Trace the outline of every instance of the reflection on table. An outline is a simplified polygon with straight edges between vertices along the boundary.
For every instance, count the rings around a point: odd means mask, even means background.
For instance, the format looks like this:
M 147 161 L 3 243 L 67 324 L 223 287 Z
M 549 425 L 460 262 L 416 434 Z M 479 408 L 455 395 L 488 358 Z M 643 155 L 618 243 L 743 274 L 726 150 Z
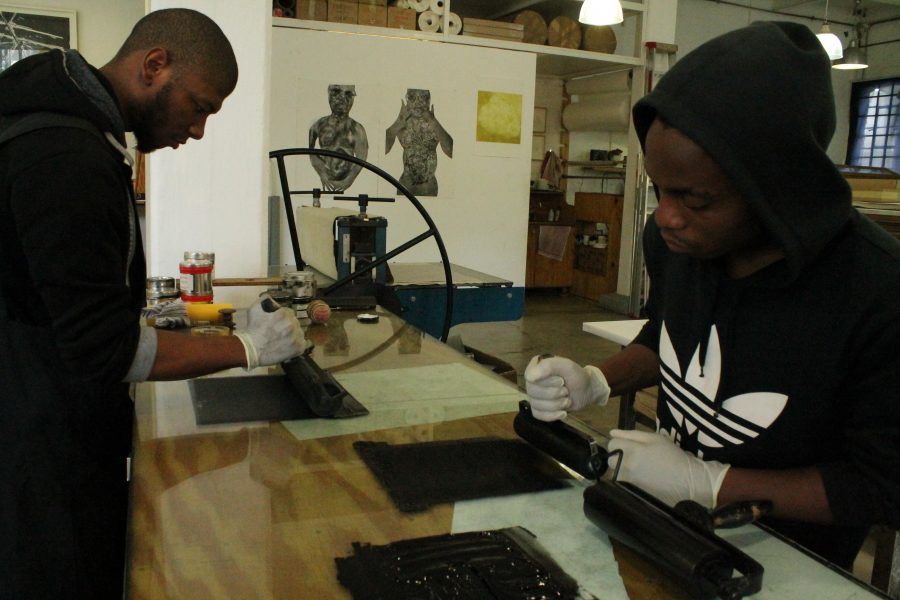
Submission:
M 187 381 L 138 385 L 136 400 L 137 423 L 127 596 L 132 599 L 185 598 L 350 598 L 336 579 L 335 558 L 351 555 L 353 541 L 376 545 L 426 536 L 520 525 L 536 534 L 540 543 L 589 593 L 602 598 L 681 598 L 685 595 L 647 561 L 615 543 L 583 517 L 580 498 L 586 482 L 574 477 L 561 490 L 437 505 L 419 513 L 400 513 L 353 448 L 354 441 L 378 441 L 396 444 L 486 437 L 515 438 L 511 422 L 522 393 L 513 384 L 384 311 L 377 323 L 359 323 L 353 313 L 338 312 L 324 325 L 309 326 L 306 334 L 316 345 L 312 357 L 371 411 L 369 416 L 342 420 L 320 419 L 286 422 L 255 422 L 197 426 Z M 727 537 L 765 566 L 764 592 L 757 597 L 798 598 L 864 597 L 867 591 L 754 526 L 730 531 Z M 239 368 L 219 376 L 236 377 L 249 375 Z M 255 374 L 278 371 L 260 368 Z

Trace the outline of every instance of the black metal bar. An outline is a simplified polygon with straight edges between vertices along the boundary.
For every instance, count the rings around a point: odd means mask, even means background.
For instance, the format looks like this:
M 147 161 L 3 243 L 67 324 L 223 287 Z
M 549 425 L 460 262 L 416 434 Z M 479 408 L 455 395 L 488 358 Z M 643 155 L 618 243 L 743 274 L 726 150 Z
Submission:
M 374 269 L 406 250 L 423 241 L 435 233 L 432 231 L 428 231 L 408 241 L 400 246 L 360 268 L 329 286 L 323 292 L 324 296 L 342 287 L 362 275 Z
M 283 156 L 277 156 L 276 159 L 278 167 L 280 181 L 286 214 L 295 262 L 296 270 L 302 270 L 306 267 L 302 259 L 299 246 L 299 241 L 293 211 L 290 188 L 288 182 L 286 170 Z

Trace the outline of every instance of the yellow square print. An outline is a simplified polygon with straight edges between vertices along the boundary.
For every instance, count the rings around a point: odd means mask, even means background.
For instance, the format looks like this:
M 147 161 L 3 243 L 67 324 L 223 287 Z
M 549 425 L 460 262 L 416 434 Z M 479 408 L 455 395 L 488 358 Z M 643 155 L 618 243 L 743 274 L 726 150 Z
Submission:
M 479 91 L 477 116 L 476 141 L 483 142 L 517 144 L 521 143 L 522 107 L 522 94 L 485 91 Z

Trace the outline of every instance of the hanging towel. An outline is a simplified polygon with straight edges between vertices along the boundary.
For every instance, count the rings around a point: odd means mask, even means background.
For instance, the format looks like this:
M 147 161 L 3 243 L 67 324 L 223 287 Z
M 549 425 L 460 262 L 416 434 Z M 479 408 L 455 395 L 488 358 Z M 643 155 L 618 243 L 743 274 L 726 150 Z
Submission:
M 539 227 L 538 244 L 538 254 L 558 261 L 562 261 L 566 248 L 569 235 L 572 229 L 572 227 L 543 225 Z

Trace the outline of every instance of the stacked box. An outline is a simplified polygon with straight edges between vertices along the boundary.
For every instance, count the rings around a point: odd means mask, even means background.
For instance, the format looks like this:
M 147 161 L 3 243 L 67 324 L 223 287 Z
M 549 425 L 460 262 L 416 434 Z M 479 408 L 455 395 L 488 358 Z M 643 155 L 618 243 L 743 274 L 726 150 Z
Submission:
M 374 4 L 361 0 L 358 7 L 358 23 L 362 25 L 378 26 L 383 27 L 387 27 L 387 21 L 388 7 L 381 4 Z
M 358 0 L 358 4 L 359 4 L 362 10 L 362 5 L 367 5 L 383 7 L 387 8 L 387 0 Z
M 356 0 L 328 0 L 328 15 L 327 19 L 329 22 L 357 24 L 358 20 L 358 4 Z
M 327 0 L 297 0 L 295 10 L 295 17 L 301 19 L 320 21 L 328 21 L 328 9 Z
M 474 37 L 479 37 L 512 41 L 523 41 L 524 37 L 524 24 L 469 18 L 464 18 L 462 34 Z
M 418 14 L 415 9 L 407 8 L 399 8 L 395 6 L 389 6 L 387 14 L 387 26 L 389 27 L 402 29 L 415 30 L 417 22 Z

